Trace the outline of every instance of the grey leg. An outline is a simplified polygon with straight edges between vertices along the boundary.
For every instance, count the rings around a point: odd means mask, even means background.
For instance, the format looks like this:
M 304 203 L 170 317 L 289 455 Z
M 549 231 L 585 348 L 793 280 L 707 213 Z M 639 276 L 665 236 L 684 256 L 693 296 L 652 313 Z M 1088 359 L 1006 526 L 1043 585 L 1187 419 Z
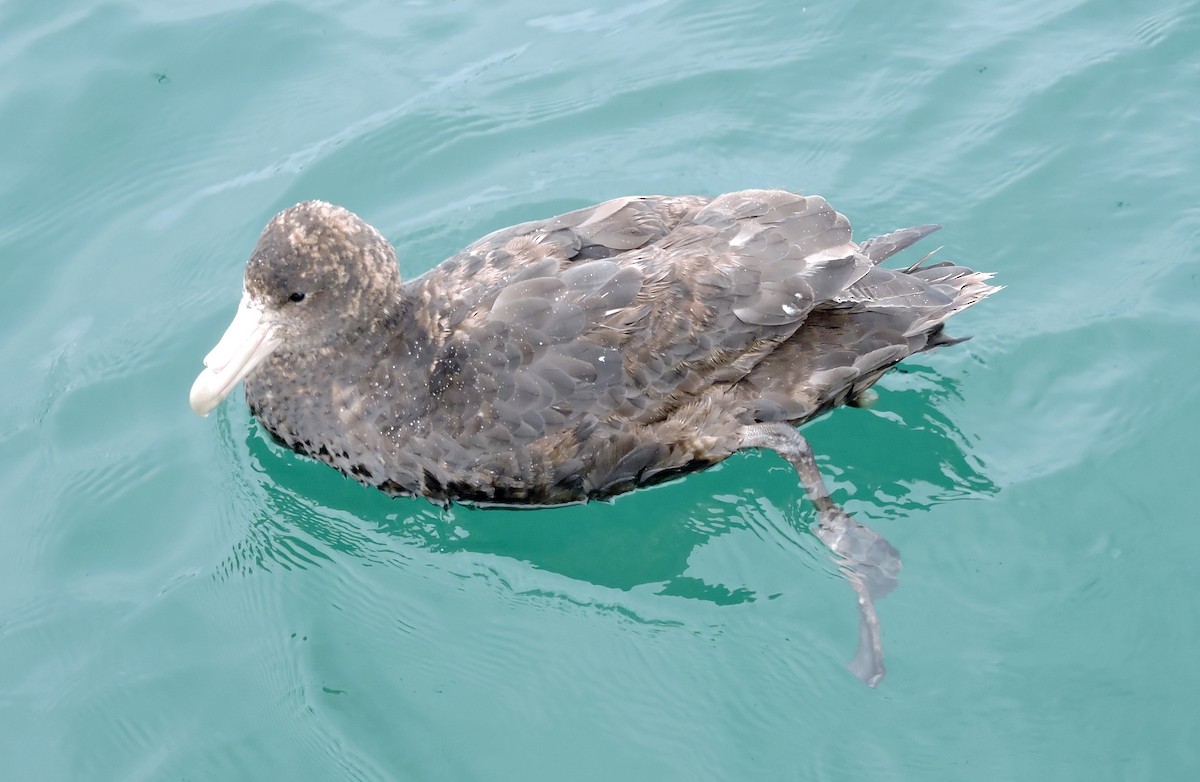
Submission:
M 856 592 L 860 616 L 859 643 L 855 657 L 848 667 L 853 674 L 873 688 L 885 675 L 880 626 L 874 602 L 895 588 L 901 563 L 898 551 L 873 530 L 856 522 L 831 499 L 823 481 L 810 445 L 797 429 L 786 423 L 764 423 L 743 427 L 739 449 L 760 448 L 773 450 L 793 465 L 819 516 L 817 535 L 840 559 L 841 570 Z

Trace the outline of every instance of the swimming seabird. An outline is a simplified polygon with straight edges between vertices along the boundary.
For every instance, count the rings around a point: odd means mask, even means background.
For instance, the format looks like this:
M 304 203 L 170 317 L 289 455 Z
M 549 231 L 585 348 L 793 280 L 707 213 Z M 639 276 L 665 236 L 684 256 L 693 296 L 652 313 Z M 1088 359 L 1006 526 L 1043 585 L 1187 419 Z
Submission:
M 900 561 L 894 548 L 831 501 L 808 443 L 795 427 L 832 407 L 857 401 L 889 368 L 913 353 L 956 342 L 942 331 L 946 319 L 994 292 L 989 275 L 947 262 L 889 270 L 877 264 L 940 227 L 923 224 L 855 244 L 849 222 L 822 198 L 775 190 L 747 190 L 714 197 L 631 196 L 493 232 L 414 280 L 401 281 L 394 249 L 377 230 L 346 209 L 319 201 L 301 202 L 269 221 L 248 261 L 239 310 L 190 390 L 191 407 L 204 416 L 243 380 L 251 412 L 277 441 L 388 494 L 481 505 L 548 506 L 605 498 L 716 464 L 741 449 L 771 449 L 791 463 L 819 513 L 817 534 L 836 553 L 860 601 L 860 646 L 850 670 L 873 686 L 885 673 L 873 600 L 893 588 Z

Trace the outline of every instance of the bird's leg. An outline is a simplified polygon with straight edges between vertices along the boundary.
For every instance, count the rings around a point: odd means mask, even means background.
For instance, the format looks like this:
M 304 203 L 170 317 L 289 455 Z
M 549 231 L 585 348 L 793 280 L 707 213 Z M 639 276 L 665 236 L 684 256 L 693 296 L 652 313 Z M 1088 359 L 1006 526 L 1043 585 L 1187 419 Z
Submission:
M 793 465 L 819 516 L 817 535 L 838 557 L 841 570 L 856 592 L 860 617 L 859 644 L 855 657 L 848 667 L 853 674 L 870 686 L 875 687 L 885 674 L 880 628 L 874 602 L 895 588 L 901 563 L 898 551 L 879 534 L 852 519 L 843 509 L 831 500 L 808 442 L 797 429 L 786 423 L 761 423 L 742 428 L 739 449 L 760 448 L 773 450 Z

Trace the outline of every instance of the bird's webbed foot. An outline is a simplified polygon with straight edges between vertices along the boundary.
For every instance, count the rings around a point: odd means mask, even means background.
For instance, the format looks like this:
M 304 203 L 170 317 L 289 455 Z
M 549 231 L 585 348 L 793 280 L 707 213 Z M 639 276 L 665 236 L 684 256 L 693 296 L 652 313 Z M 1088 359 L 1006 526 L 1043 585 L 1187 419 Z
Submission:
M 855 676 L 870 686 L 875 687 L 885 674 L 881 633 L 875 602 L 891 591 L 896 585 L 901 563 L 898 552 L 888 541 L 868 527 L 857 522 L 830 498 L 808 442 L 796 429 L 785 423 L 765 423 L 745 427 L 742 431 L 742 448 L 768 448 L 775 451 L 792 464 L 818 512 L 817 536 L 836 554 L 841 570 L 856 593 L 859 612 L 859 644 L 854 658 L 847 666 Z

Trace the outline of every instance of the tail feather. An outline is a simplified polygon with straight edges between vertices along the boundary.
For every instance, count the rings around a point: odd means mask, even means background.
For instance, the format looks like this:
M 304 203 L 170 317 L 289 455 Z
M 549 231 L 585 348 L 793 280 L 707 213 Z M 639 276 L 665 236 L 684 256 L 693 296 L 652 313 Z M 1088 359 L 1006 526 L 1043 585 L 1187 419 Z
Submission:
M 928 224 L 896 230 L 890 233 L 869 239 L 860 246 L 859 251 L 876 265 L 890 257 L 898 253 L 941 228 L 940 224 Z
M 754 410 L 757 421 L 786 420 L 798 424 L 838 404 L 856 399 L 901 359 L 913 354 L 966 341 L 944 333 L 946 320 L 1003 288 L 989 283 L 993 275 L 949 262 L 924 265 L 930 255 L 902 270 L 887 269 L 874 265 L 862 277 L 814 309 L 797 332 L 756 366 L 738 386 L 749 409 Z M 859 249 L 875 265 L 937 229 L 936 225 L 911 227 L 867 241 Z
M 916 319 L 905 333 L 907 336 L 932 329 L 941 325 L 952 316 L 977 303 L 988 296 L 1002 289 L 1002 286 L 989 285 L 987 281 L 994 277 L 994 273 L 978 272 L 965 267 L 947 263 L 917 270 L 910 275 L 929 283 L 934 287 L 953 296 L 948 305 L 927 313 Z

